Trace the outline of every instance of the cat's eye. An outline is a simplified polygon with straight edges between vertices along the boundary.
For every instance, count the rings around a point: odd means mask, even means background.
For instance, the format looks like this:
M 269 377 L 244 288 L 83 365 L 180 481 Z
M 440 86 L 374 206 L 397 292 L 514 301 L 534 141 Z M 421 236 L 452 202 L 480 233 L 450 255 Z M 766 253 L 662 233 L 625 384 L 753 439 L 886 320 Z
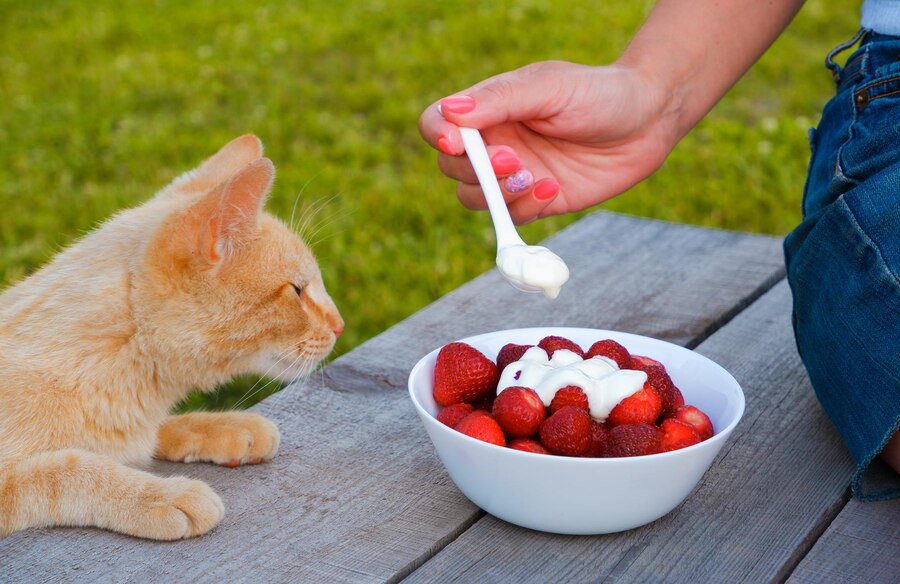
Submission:
M 292 284 L 292 286 L 294 290 L 299 298 L 302 298 L 302 287 L 296 284 Z

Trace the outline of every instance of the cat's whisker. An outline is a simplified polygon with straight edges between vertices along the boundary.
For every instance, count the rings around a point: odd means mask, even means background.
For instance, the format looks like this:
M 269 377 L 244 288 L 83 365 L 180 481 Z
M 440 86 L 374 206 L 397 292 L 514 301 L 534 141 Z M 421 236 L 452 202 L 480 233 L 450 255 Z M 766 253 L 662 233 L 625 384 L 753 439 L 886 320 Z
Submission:
M 327 220 L 319 224 L 313 233 L 309 237 L 304 239 L 307 243 L 308 247 L 312 248 L 323 241 L 335 235 L 336 233 L 325 234 L 325 235 L 314 240 L 314 239 L 321 232 L 332 225 L 352 215 L 354 211 L 350 210 L 345 210 L 334 215 Z
M 236 407 L 245 401 L 245 400 L 257 387 L 260 383 L 264 382 L 271 371 L 280 364 L 283 359 L 287 356 L 290 351 L 296 349 L 296 344 L 294 344 L 289 346 L 277 354 L 274 362 L 266 371 L 261 374 L 259 378 L 254 384 L 241 398 L 234 407 Z M 266 383 L 267 385 L 270 381 Z
M 253 393 L 248 392 L 234 407 L 237 408 L 247 400 L 252 399 L 257 394 L 265 390 L 271 385 L 275 383 L 282 383 L 279 378 L 286 372 L 295 366 L 298 362 L 306 356 L 302 354 L 296 357 L 287 367 L 283 369 L 279 375 L 271 379 L 265 384 L 257 389 Z M 301 366 L 301 373 L 303 372 L 302 368 L 305 364 Z M 293 383 L 297 377 L 296 378 L 289 383 Z
M 300 224 L 294 231 L 305 239 L 304 234 L 322 210 L 336 199 L 338 195 L 334 194 L 329 197 L 315 201 L 313 203 L 309 208 L 304 211 Z
M 274 364 L 270 366 L 257 383 L 249 390 L 242 397 L 233 407 L 237 408 L 255 395 L 264 390 L 273 383 L 280 382 L 279 378 L 285 373 L 294 367 L 301 360 L 308 356 L 302 352 L 292 360 L 290 364 L 286 367 L 277 375 L 269 379 L 263 386 L 256 388 L 262 382 L 271 370 L 281 362 L 284 357 L 278 358 Z M 301 367 L 301 375 L 304 373 L 303 368 L 309 367 L 309 362 L 304 362 Z M 296 344 L 290 347 L 288 351 L 295 348 Z M 303 342 L 302 338 L 297 344 Z M 285 350 L 282 355 L 286 352 Z
M 305 190 L 314 179 L 318 177 L 321 172 L 319 172 L 311 177 L 303 184 L 298 192 L 293 205 L 291 213 L 289 225 L 291 226 L 292 231 L 297 231 L 294 228 L 294 218 L 297 206 L 298 203 L 302 195 Z

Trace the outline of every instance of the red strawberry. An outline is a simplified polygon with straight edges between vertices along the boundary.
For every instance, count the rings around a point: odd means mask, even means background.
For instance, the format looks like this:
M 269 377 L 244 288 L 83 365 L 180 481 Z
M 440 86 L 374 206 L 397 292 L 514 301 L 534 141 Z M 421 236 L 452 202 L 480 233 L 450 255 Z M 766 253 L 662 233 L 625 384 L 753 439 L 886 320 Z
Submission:
M 665 368 L 662 363 L 658 361 L 645 356 L 631 355 L 632 364 L 631 368 L 637 370 L 643 370 L 647 367 L 659 367 L 665 370 Z
M 456 430 L 468 436 L 493 444 L 500 446 L 506 446 L 506 440 L 502 430 L 499 425 L 490 414 L 481 410 L 476 410 L 457 423 L 455 427 Z
M 667 373 L 663 368 L 654 366 L 649 366 L 644 369 L 648 376 L 647 382 L 659 393 L 662 401 L 662 405 L 661 418 L 669 418 L 673 416 L 678 409 L 684 405 L 684 399 L 679 389 L 676 387 Z
M 556 350 L 563 349 L 569 350 L 573 352 L 577 355 L 583 358 L 584 353 L 581 347 L 572 341 L 563 337 L 557 336 L 547 336 L 538 343 L 538 346 L 546 351 L 550 358 Z
M 620 369 L 631 369 L 631 355 L 625 347 L 613 340 L 608 339 L 596 342 L 590 348 L 585 355 L 585 359 L 597 356 L 602 356 L 607 357 L 615 361 Z
M 660 396 L 653 387 L 645 383 L 642 389 L 630 396 L 620 401 L 612 410 L 606 420 L 610 426 L 617 426 L 625 424 L 640 424 L 645 423 L 654 424 L 660 414 L 662 407 L 662 402 Z
M 463 402 L 471 402 L 496 389 L 499 376 L 496 365 L 479 351 L 465 343 L 455 342 L 444 346 L 439 352 L 434 369 L 434 399 L 439 404 L 445 406 Z
M 590 457 L 601 457 L 605 455 L 606 447 L 608 439 L 609 427 L 604 423 L 591 419 L 591 444 L 585 456 Z
M 574 406 L 589 411 L 589 402 L 587 397 L 583 390 L 577 386 L 567 386 L 557 390 L 552 399 L 549 408 L 551 415 L 563 407 L 568 406 Z
M 452 428 L 466 416 L 474 411 L 474 408 L 471 404 L 461 403 L 459 404 L 454 404 L 446 407 L 441 410 L 436 417 L 437 420 Z
M 702 441 L 708 439 L 713 436 L 714 431 L 712 423 L 708 416 L 704 412 L 692 405 L 680 407 L 675 414 L 674 418 L 678 420 L 692 425 L 698 433 Z
M 542 444 L 554 454 L 569 456 L 580 456 L 587 452 L 591 444 L 591 417 L 585 410 L 572 406 L 565 406 L 548 418 L 541 424 L 539 432 Z
M 534 345 L 520 345 L 509 343 L 501 348 L 497 356 L 496 360 L 498 371 L 502 373 L 506 366 L 515 361 L 519 360 L 526 351 Z
M 513 439 L 509 444 L 509 448 L 529 452 L 540 454 L 552 454 L 547 449 L 535 440 L 526 438 Z
M 663 421 L 660 428 L 662 434 L 660 442 L 660 452 L 666 452 L 676 450 L 699 443 L 701 441 L 698 433 L 693 426 L 679 420 L 670 418 Z
M 646 455 L 658 453 L 660 445 L 660 431 L 656 426 L 649 424 L 627 424 L 612 428 L 609 433 L 607 442 L 606 457 L 621 457 Z
M 535 391 L 529 388 L 516 386 L 504 389 L 495 399 L 493 407 L 493 416 L 508 437 L 515 438 L 525 438 L 536 434 L 545 417 L 545 408 L 540 398 Z

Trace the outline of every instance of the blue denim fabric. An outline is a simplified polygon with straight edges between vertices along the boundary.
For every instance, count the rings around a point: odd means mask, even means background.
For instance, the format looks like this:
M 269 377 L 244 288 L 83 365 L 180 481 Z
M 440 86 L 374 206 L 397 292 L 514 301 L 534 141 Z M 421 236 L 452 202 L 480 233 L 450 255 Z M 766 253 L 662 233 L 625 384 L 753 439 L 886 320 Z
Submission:
M 788 277 L 794 301 L 793 321 L 798 348 L 818 398 L 858 464 L 850 483 L 853 496 L 866 501 L 900 497 L 900 476 L 876 456 L 900 425 L 900 38 L 866 33 L 860 46 L 840 68 L 830 56 L 826 62 L 835 79 L 837 92 L 824 109 L 818 128 L 810 131 L 811 159 L 802 204 L 804 221 L 785 239 L 784 246 Z

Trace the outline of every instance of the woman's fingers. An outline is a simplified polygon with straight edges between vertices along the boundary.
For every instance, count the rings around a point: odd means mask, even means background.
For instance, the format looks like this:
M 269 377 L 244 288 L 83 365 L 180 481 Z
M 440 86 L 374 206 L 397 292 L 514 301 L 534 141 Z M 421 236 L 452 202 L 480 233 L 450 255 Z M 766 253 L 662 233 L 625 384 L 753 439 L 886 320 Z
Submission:
M 501 180 L 501 191 L 514 223 L 523 224 L 535 220 L 556 198 L 559 193 L 559 183 L 553 179 L 547 178 L 532 184 L 531 173 L 527 171 L 528 178 L 521 190 L 511 191 L 507 181 Z M 457 188 L 457 196 L 463 206 L 471 210 L 487 210 L 487 204 L 481 187 L 476 184 L 461 183 Z
M 467 156 L 455 156 L 440 154 L 438 158 L 438 166 L 444 174 L 453 179 L 468 184 L 477 184 L 477 177 Z M 487 151 L 495 174 L 501 177 L 515 173 L 521 168 L 521 160 L 511 148 L 504 146 L 487 146 Z

